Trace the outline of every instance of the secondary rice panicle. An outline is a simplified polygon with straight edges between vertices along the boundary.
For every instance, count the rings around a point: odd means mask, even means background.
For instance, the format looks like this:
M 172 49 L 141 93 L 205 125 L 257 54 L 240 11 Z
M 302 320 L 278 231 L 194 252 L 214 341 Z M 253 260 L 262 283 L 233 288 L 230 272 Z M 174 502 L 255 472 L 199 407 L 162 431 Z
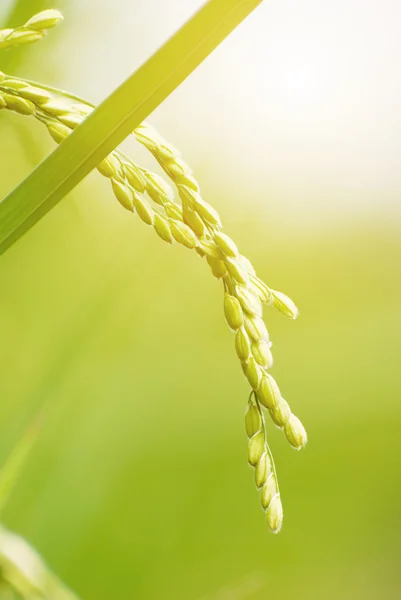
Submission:
M 12 29 L 0 29 L 0 49 L 5 49 L 35 42 L 43 38 L 48 30 L 59 24 L 63 19 L 62 15 L 59 11 L 52 9 L 45 10 L 35 15 L 22 26 Z
M 270 338 L 263 317 L 263 304 L 271 305 L 288 317 L 294 319 L 299 315 L 296 306 L 286 295 L 270 288 L 258 277 L 250 261 L 240 253 L 234 241 L 222 231 L 222 223 L 218 212 L 202 198 L 199 184 L 177 150 L 169 144 L 149 124 L 143 123 L 133 133 L 137 140 L 150 151 L 177 190 L 178 201 L 172 188 L 159 175 L 139 166 L 117 148 L 97 166 L 98 171 L 110 180 L 115 197 L 125 209 L 136 213 L 143 222 L 152 227 L 160 238 L 171 244 L 174 240 L 205 258 L 214 276 L 223 281 L 224 295 L 224 314 L 228 325 L 235 334 L 235 349 L 245 375 L 252 389 L 246 419 L 249 438 L 249 461 L 255 468 L 256 487 L 262 487 L 262 502 L 270 529 L 276 533 L 281 528 L 282 508 L 273 461 L 266 439 L 266 432 L 261 407 L 265 408 L 276 426 L 282 429 L 290 445 L 298 450 L 305 446 L 307 439 L 306 431 L 298 418 L 292 414 L 289 404 L 283 398 L 276 382 L 268 371 L 273 363 Z M 94 107 L 79 97 L 37 83 L 0 74 L 0 107 L 34 117 L 44 124 L 55 141 L 59 144 L 81 123 Z M 12 31 L 42 31 L 51 26 L 51 14 L 56 25 L 58 11 L 46 11 L 29 20 L 24 27 Z M 250 414 L 259 425 L 255 432 L 249 425 Z M 3 38 L 10 42 L 12 34 Z M 14 39 L 23 39 L 22 33 Z

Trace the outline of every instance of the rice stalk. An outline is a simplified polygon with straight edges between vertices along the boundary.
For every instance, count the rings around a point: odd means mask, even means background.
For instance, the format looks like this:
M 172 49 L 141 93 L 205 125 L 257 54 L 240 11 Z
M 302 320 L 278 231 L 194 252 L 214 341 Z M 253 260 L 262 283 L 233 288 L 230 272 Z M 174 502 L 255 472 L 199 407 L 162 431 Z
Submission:
M 245 375 L 252 389 L 247 414 L 258 415 L 259 428 L 254 431 L 247 426 L 249 438 L 249 461 L 255 468 L 256 487 L 262 487 L 262 503 L 270 530 L 276 532 L 281 528 L 282 510 L 276 475 L 270 451 L 267 445 L 265 427 L 261 406 L 265 408 L 276 426 L 283 430 L 289 444 L 298 450 L 305 446 L 308 437 L 301 422 L 291 411 L 289 404 L 284 399 L 276 382 L 268 371 L 273 364 L 270 339 L 263 317 L 263 304 L 271 305 L 289 318 L 295 319 L 298 315 L 297 307 L 286 295 L 270 288 L 258 277 L 250 261 L 240 253 L 234 241 L 222 231 L 222 223 L 218 212 L 202 198 L 199 184 L 177 150 L 145 122 L 133 132 L 138 142 L 148 149 L 176 188 L 178 199 L 170 186 L 158 175 L 138 165 L 118 149 L 114 151 L 98 165 L 97 170 L 110 181 L 115 197 L 126 210 L 136 213 L 143 222 L 152 227 L 160 238 L 170 244 L 175 241 L 205 257 L 214 276 L 222 280 L 224 291 L 224 313 L 228 325 L 235 334 L 235 349 Z M 0 74 L 0 107 L 25 115 L 32 116 L 44 124 L 55 141 L 60 144 L 85 118 L 94 109 L 93 105 L 71 94 L 37 83 Z M 52 24 L 40 13 L 21 28 L 41 32 Z M 4 39 L 10 41 L 12 37 L 10 32 Z M 24 39 L 22 33 L 14 39 Z

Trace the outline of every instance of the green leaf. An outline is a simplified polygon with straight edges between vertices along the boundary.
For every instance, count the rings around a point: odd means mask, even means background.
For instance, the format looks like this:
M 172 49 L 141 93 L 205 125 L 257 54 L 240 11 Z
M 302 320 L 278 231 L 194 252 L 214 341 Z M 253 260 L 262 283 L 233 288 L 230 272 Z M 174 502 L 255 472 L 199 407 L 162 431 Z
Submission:
M 18 187 L 0 203 L 0 255 L 51 209 L 112 151 L 197 67 L 262 0 L 209 0 L 186 24 L 112 94 Z
M 13 490 L 22 471 L 26 463 L 39 434 L 40 422 L 38 418 L 36 418 L 27 429 L 19 440 L 6 460 L 5 464 L 0 468 L 0 511 L 2 511 L 10 495 Z

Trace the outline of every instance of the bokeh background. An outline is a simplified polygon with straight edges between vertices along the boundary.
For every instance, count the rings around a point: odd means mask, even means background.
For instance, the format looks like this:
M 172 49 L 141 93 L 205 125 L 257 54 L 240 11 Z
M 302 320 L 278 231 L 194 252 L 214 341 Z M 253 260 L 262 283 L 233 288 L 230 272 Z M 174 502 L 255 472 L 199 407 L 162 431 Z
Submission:
M 292 407 L 307 426 L 310 441 L 306 450 L 295 454 L 272 426 L 269 431 L 279 475 L 285 513 L 284 529 L 278 537 L 268 533 L 247 462 L 243 417 L 248 391 L 222 313 L 222 290 L 199 257 L 180 246 L 168 247 L 151 230 L 116 204 L 107 181 L 94 173 L 0 260 L 0 456 L 3 461 L 41 405 L 47 405 L 41 436 L 2 520 L 32 543 L 62 579 L 86 600 L 117 598 L 184 600 L 345 599 L 400 598 L 401 386 L 400 347 L 401 325 L 401 9 L 398 0 L 279 0 L 265 1 L 149 119 L 183 153 L 201 183 L 204 196 L 220 211 L 227 231 L 270 286 L 288 293 L 299 305 L 301 316 L 294 324 L 270 309 L 265 313 L 277 357 L 273 372 Z M 199 0 L 74 0 L 57 0 L 67 20 L 38 45 L 0 54 L 0 69 L 71 90 L 95 102 L 101 101 L 200 6 Z M 13 189 L 54 146 L 42 126 L 17 115 L 0 114 L 1 197 Z M 0 13 L 3 25 L 23 23 L 35 11 L 55 5 L 44 0 L 1 0 Z M 132 140 L 126 150 L 141 164 L 155 165 Z

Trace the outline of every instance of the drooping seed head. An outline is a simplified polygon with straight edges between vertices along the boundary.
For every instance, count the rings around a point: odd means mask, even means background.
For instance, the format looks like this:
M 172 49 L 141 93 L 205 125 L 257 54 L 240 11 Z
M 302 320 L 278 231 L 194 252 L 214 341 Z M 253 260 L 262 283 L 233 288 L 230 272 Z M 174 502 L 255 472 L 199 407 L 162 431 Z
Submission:
M 281 398 L 279 389 L 273 378 L 264 371 L 272 362 L 268 332 L 262 319 L 262 302 L 269 303 L 273 298 L 275 307 L 294 319 L 298 310 L 287 296 L 269 289 L 256 275 L 252 265 L 244 256 L 240 255 L 234 241 L 217 229 L 222 226 L 218 215 L 199 195 L 199 186 L 189 173 L 187 165 L 167 146 L 145 134 L 142 143 L 149 149 L 176 186 L 182 199 L 182 207 L 176 204 L 170 187 L 158 176 L 129 162 L 128 158 L 119 151 L 114 152 L 100 164 L 98 170 L 112 181 L 114 194 L 123 206 L 132 210 L 132 202 L 143 222 L 153 226 L 159 237 L 170 243 L 175 239 L 188 248 L 194 248 L 200 256 L 206 257 L 214 275 L 219 278 L 227 274 L 223 285 L 228 292 L 225 298 L 225 314 L 230 327 L 236 331 L 235 346 L 245 374 L 256 395 L 247 412 L 246 425 L 249 442 L 249 461 L 255 468 L 255 485 L 262 490 L 262 502 L 267 510 L 266 516 L 270 528 L 275 532 L 281 528 L 282 510 L 274 467 L 266 439 L 263 418 L 259 403 L 268 408 L 275 424 L 284 429 L 289 442 L 298 449 L 306 443 L 306 433 L 300 421 L 292 415 L 286 401 Z M 4 84 L 0 89 L 0 106 L 7 105 L 4 98 L 11 97 L 22 114 L 32 114 L 48 126 L 50 132 L 56 141 L 61 142 L 92 108 L 87 106 L 61 100 L 63 94 L 56 95 L 24 82 L 9 80 L 9 88 Z M 138 194 L 145 191 L 158 206 L 154 211 L 146 197 L 141 198 Z M 134 199 L 130 203 L 130 193 Z M 0 72 L 0 85 L 3 78 Z

